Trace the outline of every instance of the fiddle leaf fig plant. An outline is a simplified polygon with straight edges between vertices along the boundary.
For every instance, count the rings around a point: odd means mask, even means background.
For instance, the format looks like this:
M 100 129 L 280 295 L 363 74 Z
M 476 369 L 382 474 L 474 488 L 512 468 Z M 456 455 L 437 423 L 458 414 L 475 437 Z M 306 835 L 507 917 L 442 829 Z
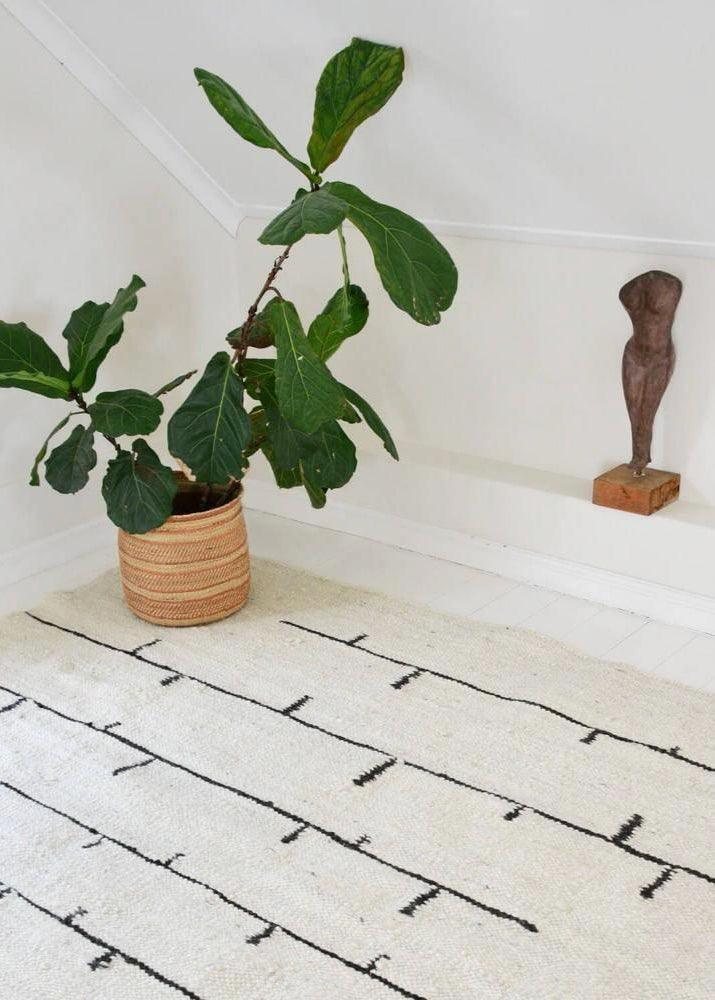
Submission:
M 457 270 L 447 251 L 422 223 L 398 209 L 372 199 L 353 184 L 321 176 L 337 160 L 359 125 L 382 109 L 403 80 L 403 49 L 356 38 L 329 61 L 318 81 L 306 162 L 293 156 L 232 85 L 202 68 L 194 76 L 214 109 L 240 137 L 257 147 L 274 151 L 303 176 L 303 186 L 260 234 L 259 243 L 282 248 L 242 323 L 226 335 L 226 347 L 213 355 L 189 394 L 168 422 L 168 449 L 197 483 L 190 491 L 206 508 L 227 502 L 236 492 L 253 456 L 260 452 L 271 466 L 278 488 L 304 487 L 313 506 L 323 507 L 328 492 L 346 485 L 357 468 L 356 448 L 345 428 L 363 421 L 395 460 L 398 449 L 382 419 L 358 391 L 338 381 L 327 364 L 344 343 L 365 329 L 370 311 L 367 296 L 351 279 L 344 226 L 350 226 L 368 242 L 381 283 L 395 306 L 423 325 L 437 324 L 457 293 Z M 42 442 L 30 474 L 30 484 L 39 487 L 42 463 L 47 484 L 63 494 L 83 490 L 100 459 L 96 447 L 104 442 L 112 451 L 103 476 L 102 492 L 110 519 L 129 533 L 143 533 L 161 525 L 172 513 L 178 487 L 176 474 L 162 462 L 143 436 L 156 432 L 164 412 L 161 397 L 177 388 L 196 372 L 178 376 L 153 393 L 135 387 L 102 392 L 90 399 L 101 365 L 123 335 L 125 316 L 134 310 L 144 281 L 136 275 L 109 303 L 86 302 L 72 313 L 62 335 L 67 344 L 64 363 L 42 337 L 22 323 L 0 323 L 0 387 L 19 388 L 64 402 L 70 408 Z M 318 315 L 305 320 L 275 284 L 293 248 L 306 236 L 335 234 L 342 279 Z M 70 434 L 48 452 L 55 438 L 75 419 Z
M 353 184 L 336 180 L 324 181 L 322 174 L 337 160 L 358 126 L 382 109 L 403 80 L 404 61 L 403 49 L 356 38 L 328 62 L 317 83 L 311 135 L 307 145 L 309 164 L 291 154 L 232 85 L 205 69 L 195 69 L 195 78 L 213 107 L 232 129 L 251 144 L 275 151 L 309 181 L 309 188 L 300 187 L 288 205 L 270 221 L 258 238 L 261 244 L 284 248 L 273 264 L 243 323 L 226 336 L 233 354 L 214 357 L 189 397 L 169 421 L 169 450 L 198 477 L 236 483 L 243 477 L 251 457 L 260 450 L 269 463 L 279 488 L 304 487 L 313 506 L 323 507 L 328 491 L 346 485 L 357 467 L 356 450 L 344 426 L 364 421 L 395 460 L 399 457 L 393 439 L 379 415 L 357 391 L 340 383 L 331 372 L 327 363 L 346 341 L 364 330 L 370 309 L 365 291 L 350 278 L 344 224 L 350 224 L 369 244 L 381 283 L 394 304 L 422 325 L 436 325 L 456 294 L 457 270 L 447 251 L 422 223 L 398 209 L 374 200 Z M 343 280 L 318 315 L 304 323 L 294 305 L 275 285 L 293 248 L 306 236 L 336 234 Z M 253 351 L 271 351 L 271 357 L 254 357 Z
M 98 461 L 96 441 L 102 438 L 116 454 L 106 468 L 102 489 L 111 521 L 128 531 L 145 532 L 160 525 L 171 513 L 177 486 L 175 477 L 140 436 L 129 447 L 119 443 L 118 438 L 149 434 L 158 428 L 164 409 L 159 397 L 177 387 L 195 372 L 179 376 L 153 394 L 136 388 L 100 393 L 89 403 L 85 395 L 94 387 L 99 367 L 123 335 L 125 315 L 137 307 L 137 295 L 145 282 L 135 274 L 126 288 L 120 288 L 112 303 L 86 302 L 73 312 L 62 334 L 67 343 L 67 368 L 43 338 L 23 324 L 0 323 L 0 387 L 17 387 L 65 402 L 72 408 L 48 434 L 35 459 L 30 474 L 30 486 L 40 486 L 40 467 L 44 461 L 46 482 L 58 492 L 71 495 L 85 488 Z M 69 435 L 48 454 L 50 443 L 74 418 L 78 418 Z

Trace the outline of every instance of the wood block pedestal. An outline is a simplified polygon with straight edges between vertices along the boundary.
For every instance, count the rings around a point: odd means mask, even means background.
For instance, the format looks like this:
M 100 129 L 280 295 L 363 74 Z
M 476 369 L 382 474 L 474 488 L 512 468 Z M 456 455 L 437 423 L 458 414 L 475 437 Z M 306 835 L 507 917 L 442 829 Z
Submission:
M 678 498 L 680 485 L 680 474 L 648 468 L 642 476 L 634 476 L 633 472 L 627 464 L 623 464 L 601 475 L 594 480 L 593 489 L 593 504 L 644 515 L 650 515 Z

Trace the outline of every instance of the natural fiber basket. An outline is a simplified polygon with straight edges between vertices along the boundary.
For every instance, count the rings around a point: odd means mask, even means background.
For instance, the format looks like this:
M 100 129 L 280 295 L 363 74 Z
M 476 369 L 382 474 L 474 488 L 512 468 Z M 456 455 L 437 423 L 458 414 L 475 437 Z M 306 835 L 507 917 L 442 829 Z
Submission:
M 119 563 L 125 599 L 129 607 L 138 617 L 158 625 L 185 626 L 208 623 L 227 617 L 241 608 L 249 597 L 250 571 L 246 529 L 240 495 L 219 508 L 195 513 L 173 515 L 160 527 L 138 536 L 119 530 Z

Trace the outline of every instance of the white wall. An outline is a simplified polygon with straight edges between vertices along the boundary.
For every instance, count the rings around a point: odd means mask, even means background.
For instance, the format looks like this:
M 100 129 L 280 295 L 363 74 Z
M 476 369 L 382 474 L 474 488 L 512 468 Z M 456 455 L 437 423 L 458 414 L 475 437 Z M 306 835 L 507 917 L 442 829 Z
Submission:
M 715 422 L 712 374 L 715 369 L 715 214 L 710 167 L 715 141 L 705 127 L 711 94 L 707 38 L 715 20 L 712 6 L 690 0 L 677 10 L 664 2 L 590 5 L 589 15 L 566 1 L 432 4 L 275 0 L 269 38 L 248 4 L 217 0 L 200 7 L 183 0 L 128 0 L 122 5 L 55 0 L 50 3 L 138 97 L 122 120 L 137 133 L 155 130 L 159 149 L 174 142 L 169 168 L 180 174 L 181 149 L 164 125 L 230 194 L 225 198 L 216 186 L 203 202 L 230 229 L 241 201 L 247 214 L 235 242 L 18 24 L 0 12 L 0 126 L 9 140 L 0 161 L 0 208 L 8 237 L 0 245 L 0 314 L 58 336 L 70 309 L 88 297 L 107 298 L 135 269 L 149 282 L 101 388 L 131 383 L 150 388 L 165 376 L 205 361 L 260 286 L 274 254 L 258 244 L 260 204 L 288 201 L 296 180 L 278 157 L 242 144 L 211 111 L 191 79 L 191 66 L 201 63 L 235 81 L 296 153 L 306 137 L 317 67 L 353 33 L 405 44 L 408 61 L 405 83 L 387 109 L 358 132 L 347 150 L 340 174 L 414 214 L 446 220 L 437 226 L 461 270 L 455 306 L 437 327 L 420 328 L 388 303 L 359 234 L 348 232 L 353 277 L 371 299 L 371 325 L 336 358 L 337 372 L 375 405 L 395 434 L 404 461 L 395 467 L 363 427 L 357 430 L 365 454 L 356 479 L 317 516 L 325 524 L 368 531 L 371 512 L 398 537 L 397 518 L 417 524 L 400 537 L 410 545 L 421 531 L 457 533 L 443 553 L 459 559 L 467 539 L 482 538 L 709 596 L 708 614 L 715 623 Z M 620 387 L 620 358 L 630 327 L 616 295 L 624 281 L 653 266 L 670 270 L 685 282 L 674 331 L 679 361 L 657 422 L 653 463 L 683 473 L 682 502 L 648 520 L 593 507 L 589 501 L 592 476 L 629 457 L 629 429 Z M 2 429 L 0 555 L 100 512 L 96 488 L 75 499 L 25 487 L 26 470 L 58 404 L 9 392 L 0 395 Z M 336 242 L 333 237 L 307 240 L 295 250 L 279 285 L 310 319 L 341 281 Z M 277 494 L 258 458 L 247 491 L 247 502 L 301 517 L 314 517 L 299 493 Z M 31 20 L 45 24 L 47 9 L 33 0 L 0 0 Z M 187 159 L 187 177 L 200 178 L 200 170 Z M 516 235 L 533 242 L 478 237 Z
M 0 160 L 0 318 L 10 322 L 23 320 L 48 339 L 58 354 L 66 348 L 61 332 L 72 309 L 88 299 L 107 301 L 137 271 L 148 284 L 139 297 L 139 308 L 127 318 L 124 338 L 111 354 L 97 384 L 97 390 L 135 386 L 152 391 L 174 375 L 205 362 L 208 352 L 236 322 L 234 241 L 103 108 L 14 20 L 0 7 L 0 133 L 3 138 Z M 16 390 L 0 391 L 0 556 L 102 514 L 99 467 L 85 491 L 73 497 L 59 496 L 46 485 L 32 490 L 27 484 L 30 467 L 44 436 L 66 411 L 66 404 Z

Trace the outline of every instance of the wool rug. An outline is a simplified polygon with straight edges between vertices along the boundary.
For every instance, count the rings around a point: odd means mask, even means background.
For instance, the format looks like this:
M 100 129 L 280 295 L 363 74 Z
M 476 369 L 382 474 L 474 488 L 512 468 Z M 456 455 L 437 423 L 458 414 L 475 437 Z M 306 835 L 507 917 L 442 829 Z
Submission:
M 170 1000 L 387 1000 L 398 997 L 438 1000 L 697 1000 L 715 997 L 714 699 L 590 657 L 534 634 L 452 618 L 267 563 L 255 562 L 252 600 L 237 616 L 211 626 L 172 630 L 144 624 L 125 609 L 115 573 L 75 592 L 54 595 L 33 612 L 0 623 L 0 996 L 5 1000 Z

